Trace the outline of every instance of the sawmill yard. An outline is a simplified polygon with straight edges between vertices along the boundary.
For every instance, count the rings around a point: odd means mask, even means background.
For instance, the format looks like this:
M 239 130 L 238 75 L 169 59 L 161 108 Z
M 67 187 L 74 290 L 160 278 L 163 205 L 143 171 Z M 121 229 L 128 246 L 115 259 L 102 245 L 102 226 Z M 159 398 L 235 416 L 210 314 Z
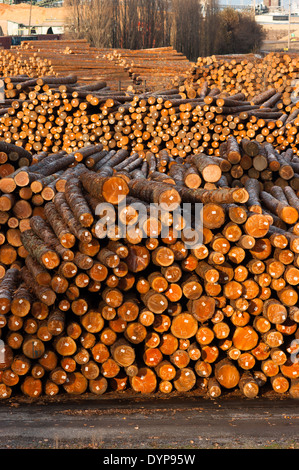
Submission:
M 55 41 L 24 41 L 8 50 L 0 50 L 0 68 L 5 92 L 0 108 L 0 417 L 6 436 L 1 442 L 1 448 L 109 448 L 129 448 L 132 441 L 139 447 L 242 448 L 297 448 L 296 427 L 296 400 L 299 396 L 299 314 L 298 297 L 299 275 L 299 57 L 291 52 L 200 57 L 193 63 L 172 47 L 138 50 L 94 48 L 85 40 L 62 39 Z M 162 422 L 170 432 L 168 441 L 155 442 Z M 186 430 L 176 439 L 170 430 L 176 426 Z M 121 421 L 129 425 L 112 433 Z M 194 426 L 201 430 L 193 440 Z M 235 435 L 245 436 L 241 443 Z

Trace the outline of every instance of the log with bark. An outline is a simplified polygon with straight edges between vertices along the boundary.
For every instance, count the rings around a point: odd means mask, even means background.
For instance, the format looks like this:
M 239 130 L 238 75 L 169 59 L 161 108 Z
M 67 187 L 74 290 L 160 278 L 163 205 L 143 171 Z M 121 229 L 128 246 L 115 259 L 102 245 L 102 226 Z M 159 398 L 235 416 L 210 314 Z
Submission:
M 135 138 L 149 139 L 145 124 L 146 102 L 138 110 L 140 96 L 132 107 L 120 102 L 108 118 L 108 100 L 104 99 L 101 119 L 91 112 L 94 105 L 79 108 L 80 99 L 68 107 L 81 110 L 72 126 L 84 123 L 101 136 L 102 121 L 106 121 L 105 139 L 98 139 L 96 145 L 82 145 L 79 135 L 73 148 L 67 140 L 56 145 L 13 147 L 8 143 L 1 153 L 0 206 L 1 229 L 0 246 L 0 382 L 2 399 L 21 392 L 32 398 L 45 395 L 93 393 L 99 395 L 111 390 L 124 390 L 129 387 L 139 393 L 186 393 L 192 390 L 205 390 L 210 397 L 217 397 L 235 388 L 248 398 L 253 398 L 268 387 L 276 392 L 296 396 L 296 380 L 299 376 L 298 364 L 295 360 L 298 321 L 299 249 L 299 167 L 294 145 L 278 148 L 269 141 L 264 145 L 261 139 L 250 139 L 251 132 L 242 133 L 242 126 L 221 145 L 184 148 L 159 145 L 167 141 L 164 134 L 151 145 L 149 153 Z M 239 115 L 241 101 L 245 109 L 244 97 L 223 97 L 215 92 L 206 96 L 204 113 L 199 103 L 178 98 L 156 99 L 162 105 L 150 110 L 160 118 L 173 116 L 186 122 L 191 117 L 202 126 L 213 104 L 216 117 Z M 271 92 L 257 97 L 244 122 L 253 124 L 254 117 L 270 123 L 277 96 Z M 129 114 L 142 127 L 125 125 L 131 141 L 130 146 L 121 133 L 123 116 Z M 109 130 L 114 118 L 119 122 L 115 143 Z M 20 81 L 19 92 L 41 85 Z M 201 140 L 199 129 L 194 125 L 191 141 Z M 226 127 L 233 131 L 240 122 L 228 119 Z M 259 116 L 256 106 L 265 105 L 263 111 L 269 118 Z M 60 119 L 66 123 L 68 112 L 60 109 Z M 209 131 L 199 128 L 208 143 Z M 38 120 L 33 109 L 29 109 L 32 121 Z M 189 203 L 192 213 L 181 210 Z M 57 135 L 54 139 L 63 141 L 63 136 Z M 12 124 L 7 116 L 6 128 Z M 31 154 L 32 148 L 40 153 Z

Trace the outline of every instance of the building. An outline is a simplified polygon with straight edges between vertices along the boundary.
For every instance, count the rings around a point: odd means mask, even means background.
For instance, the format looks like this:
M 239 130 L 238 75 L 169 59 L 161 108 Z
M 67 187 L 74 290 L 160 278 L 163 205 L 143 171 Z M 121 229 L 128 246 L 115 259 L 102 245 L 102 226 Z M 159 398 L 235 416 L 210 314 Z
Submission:
M 0 4 L 0 25 L 3 35 L 19 35 L 42 34 L 62 34 L 64 31 L 64 26 L 66 15 L 66 10 L 62 7 L 53 8 L 45 7 L 41 7 L 34 5 L 26 4 L 8 5 L 10 4 Z
M 281 0 L 264 0 L 264 2 L 263 2 L 265 6 L 269 8 L 274 7 L 278 9 L 279 8 L 281 8 L 282 4 L 281 5 Z

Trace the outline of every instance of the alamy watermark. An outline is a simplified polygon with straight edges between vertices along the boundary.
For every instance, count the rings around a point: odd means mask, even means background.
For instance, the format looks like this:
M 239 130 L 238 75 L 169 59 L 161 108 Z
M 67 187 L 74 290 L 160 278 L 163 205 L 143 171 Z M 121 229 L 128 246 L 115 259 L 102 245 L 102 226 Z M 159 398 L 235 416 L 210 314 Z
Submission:
M 293 90 L 291 94 L 291 100 L 293 104 L 296 104 L 299 100 L 299 79 L 293 79 L 291 83 L 291 88 L 292 86 Z
M 184 203 L 173 210 L 169 210 L 165 209 L 165 205 L 162 206 L 156 203 L 144 203 L 140 201 L 131 202 L 131 200 L 126 198 L 119 201 L 117 205 L 113 205 L 107 202 L 99 203 L 94 213 L 99 217 L 95 227 L 95 233 L 98 238 L 124 238 L 128 234 L 135 230 L 140 234 L 141 238 L 156 238 L 161 237 L 163 240 L 174 235 L 177 240 L 181 239 L 184 243 L 186 248 L 193 249 L 203 244 L 203 222 L 202 217 L 203 203 L 198 203 L 194 204 L 188 203 Z
M 298 363 L 299 363 L 299 339 L 293 339 L 291 343 L 289 348 L 291 352 L 290 357 L 290 359 L 293 364 Z

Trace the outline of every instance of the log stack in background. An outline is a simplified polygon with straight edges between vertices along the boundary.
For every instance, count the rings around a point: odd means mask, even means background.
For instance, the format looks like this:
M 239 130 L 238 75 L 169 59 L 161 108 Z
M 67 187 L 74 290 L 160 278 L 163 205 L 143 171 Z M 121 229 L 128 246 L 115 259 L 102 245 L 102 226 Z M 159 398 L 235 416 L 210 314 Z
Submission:
M 0 57 L 1 77 L 23 75 L 34 76 L 51 75 L 55 74 L 50 64 L 46 61 L 41 60 L 40 58 L 33 54 L 28 57 L 24 57 L 12 49 L 6 50 L 1 50 Z
M 116 63 L 107 60 L 105 55 L 111 49 L 100 49 L 92 47 L 86 40 L 70 40 L 48 41 L 40 41 L 27 41 L 22 41 L 21 46 L 16 46 L 12 49 L 12 53 L 22 62 L 28 62 L 32 56 L 38 58 L 39 62 L 51 67 L 52 73 L 56 75 L 62 76 L 75 73 L 81 85 L 87 85 L 96 81 L 104 81 L 109 82 L 109 87 L 115 90 L 125 89 L 132 84 L 132 80 L 127 71 Z
M 298 119 L 299 104 L 293 103 L 291 91 L 295 88 L 282 84 L 279 92 L 273 85 L 252 98 L 240 91 L 232 95 L 206 82 L 195 85 L 183 84 L 171 89 L 167 88 L 141 94 L 128 91 L 117 91 L 110 88 L 105 81 L 96 81 L 89 85 L 80 85 L 77 75 L 32 77 L 20 75 L 16 77 L 6 77 L 6 98 L 0 109 L 0 138 L 20 146 L 31 152 L 46 151 L 54 152 L 64 150 L 69 153 L 91 143 L 101 143 L 105 150 L 127 149 L 131 153 L 137 152 L 144 156 L 147 150 L 157 154 L 160 150 L 167 149 L 172 157 L 183 157 L 204 152 L 209 155 L 220 156 L 221 146 L 232 135 L 240 145 L 243 138 L 254 139 L 261 143 L 270 143 L 281 152 L 291 148 L 298 155 Z
M 172 46 L 138 50 L 118 49 L 108 50 L 104 57 L 113 62 L 118 66 L 123 68 L 129 75 L 132 79 L 133 83 L 128 86 L 128 90 L 137 93 L 141 86 L 144 92 L 144 88 L 151 91 L 163 88 L 168 88 L 171 82 L 175 83 L 180 81 L 186 75 L 191 72 L 192 63 L 181 53 L 176 51 Z
M 284 92 L 286 97 L 292 86 L 292 80 L 297 79 L 298 67 L 298 54 L 270 53 L 263 57 L 259 55 L 249 54 L 226 56 L 218 56 L 202 57 L 198 58 L 197 63 L 193 65 L 188 75 L 187 82 L 192 81 L 197 84 L 206 81 L 211 85 L 216 86 L 233 94 L 237 92 L 241 92 L 245 93 L 247 97 L 252 99 L 257 94 L 269 88 L 275 87 L 277 92 Z
M 183 54 L 178 52 L 172 47 L 166 47 L 137 50 L 98 48 L 92 47 L 87 41 L 83 40 L 33 41 L 22 41 L 21 46 L 14 46 L 10 53 L 10 57 L 15 57 L 19 63 L 30 63 L 31 57 L 38 58 L 39 63 L 51 68 L 53 74 L 64 75 L 76 72 L 80 84 L 89 84 L 96 80 L 106 81 L 113 90 L 124 90 L 137 91 L 141 88 L 142 92 L 146 87 L 149 91 L 170 86 L 172 80 L 178 82 L 190 71 L 192 64 Z

